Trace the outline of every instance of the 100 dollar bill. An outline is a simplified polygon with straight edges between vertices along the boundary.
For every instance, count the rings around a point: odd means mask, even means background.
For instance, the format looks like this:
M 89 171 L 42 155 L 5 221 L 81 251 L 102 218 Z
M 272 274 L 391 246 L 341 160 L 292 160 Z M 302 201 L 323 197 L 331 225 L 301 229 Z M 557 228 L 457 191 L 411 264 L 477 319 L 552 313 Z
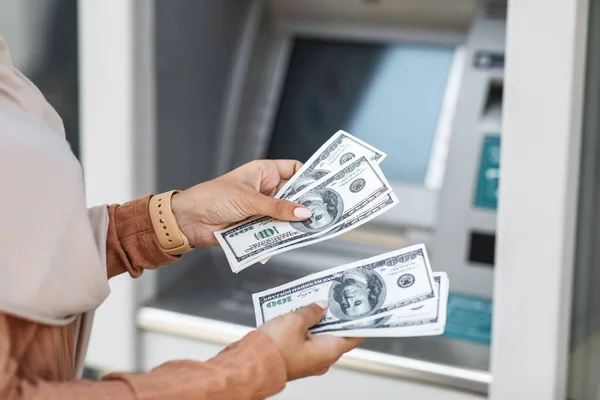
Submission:
M 317 150 L 303 166 L 277 193 L 274 197 L 278 198 L 289 199 L 313 183 L 325 176 L 332 171 L 337 169 L 342 165 L 355 158 L 364 156 L 373 161 L 379 164 L 388 156 L 383 152 L 342 130 L 341 129 Z M 269 257 L 260 260 L 263 265 L 271 258 Z
M 310 275 L 306 277 L 278 287 L 254 294 L 253 299 L 257 326 L 286 313 L 299 309 L 317 301 L 328 301 L 329 305 L 326 315 L 310 331 L 318 331 L 324 328 L 335 329 L 361 322 L 377 319 L 390 315 L 399 308 L 437 298 L 432 272 L 424 245 L 417 245 Z
M 307 187 L 343 165 L 357 158 L 364 157 L 379 164 L 386 157 L 386 153 L 379 150 L 342 130 L 340 130 L 321 146 L 301 168 L 277 193 L 274 197 L 285 199 L 290 199 Z
M 331 239 L 359 226 L 382 214 L 399 203 L 395 194 L 391 192 L 354 215 L 343 223 L 325 232 L 292 243 L 281 247 L 269 254 L 276 254 L 322 241 Z M 237 273 L 247 266 L 243 266 L 233 272 Z
M 391 315 L 373 320 L 346 326 L 341 328 L 327 328 L 312 332 L 316 334 L 327 334 L 348 337 L 407 337 L 440 335 L 445 331 L 446 317 L 449 288 L 449 281 L 446 273 L 441 272 L 433 273 L 437 299 L 431 299 L 415 305 L 401 308 L 394 311 Z
M 392 192 L 390 186 L 377 165 L 363 156 L 321 179 L 297 195 L 293 200 L 311 209 L 312 217 L 304 221 L 296 222 L 280 221 L 268 216 L 260 217 L 214 233 L 225 253 L 232 270 L 236 272 L 284 248 L 288 250 L 293 245 L 308 245 L 314 241 L 306 240 L 314 236 L 316 241 L 328 239 L 326 232 L 355 219 L 354 217 L 374 207 L 381 212 L 378 199 Z M 369 219 L 363 218 L 360 223 L 364 223 L 378 214 L 371 213 Z

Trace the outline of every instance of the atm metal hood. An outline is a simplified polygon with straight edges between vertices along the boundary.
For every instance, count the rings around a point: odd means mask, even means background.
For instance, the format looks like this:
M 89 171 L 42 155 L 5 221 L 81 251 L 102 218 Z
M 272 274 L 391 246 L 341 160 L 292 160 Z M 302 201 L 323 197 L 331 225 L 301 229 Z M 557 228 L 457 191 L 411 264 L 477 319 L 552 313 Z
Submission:
M 506 10 L 506 0 L 488 0 L 484 2 L 477 0 L 267 0 L 267 6 L 272 17 L 278 21 L 301 22 L 320 22 L 361 25 L 372 25 L 413 29 L 467 32 L 481 2 L 484 7 L 484 12 L 488 18 L 504 18 Z

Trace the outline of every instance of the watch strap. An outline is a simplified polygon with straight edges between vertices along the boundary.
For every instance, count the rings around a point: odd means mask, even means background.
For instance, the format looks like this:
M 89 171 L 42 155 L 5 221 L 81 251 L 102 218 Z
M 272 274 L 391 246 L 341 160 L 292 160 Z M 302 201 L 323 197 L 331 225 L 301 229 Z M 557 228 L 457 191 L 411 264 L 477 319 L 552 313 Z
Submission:
M 152 196 L 149 202 L 149 212 L 153 227 L 160 246 L 164 249 L 167 254 L 175 256 L 184 254 L 194 249 L 189 243 L 187 238 L 180 229 L 172 210 L 171 203 L 172 196 L 179 190 L 173 190 L 167 192 Z

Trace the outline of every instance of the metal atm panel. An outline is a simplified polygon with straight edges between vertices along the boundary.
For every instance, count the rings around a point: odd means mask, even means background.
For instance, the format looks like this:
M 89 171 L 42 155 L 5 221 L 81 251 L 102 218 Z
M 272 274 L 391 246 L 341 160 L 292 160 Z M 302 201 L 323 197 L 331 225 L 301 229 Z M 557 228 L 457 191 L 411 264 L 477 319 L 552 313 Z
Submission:
M 491 342 L 491 332 L 497 198 L 500 169 L 499 161 L 501 137 L 505 21 L 492 17 L 475 20 L 466 53 L 468 62 L 466 72 L 469 78 L 464 80 L 457 107 L 457 115 L 453 125 L 453 134 L 447 159 L 445 180 L 440 195 L 434 240 L 436 246 L 431 262 L 445 267 L 452 281 L 448 307 L 448 322 L 444 336 L 452 340 L 474 358 L 483 364 L 489 363 L 489 346 Z

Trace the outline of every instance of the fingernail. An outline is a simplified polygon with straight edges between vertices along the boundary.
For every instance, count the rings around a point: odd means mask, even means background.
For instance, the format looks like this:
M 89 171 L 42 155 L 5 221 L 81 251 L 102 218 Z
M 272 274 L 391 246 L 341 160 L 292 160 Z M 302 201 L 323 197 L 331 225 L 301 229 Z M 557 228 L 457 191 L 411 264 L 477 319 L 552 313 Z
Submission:
M 316 305 L 323 309 L 327 309 L 328 305 L 328 302 L 326 301 L 319 301 L 315 302 Z
M 293 214 L 294 212 L 295 217 L 305 219 L 310 218 L 312 214 L 311 215 L 311 211 L 307 208 L 301 207 L 297 207 L 299 208 L 295 208 Z

